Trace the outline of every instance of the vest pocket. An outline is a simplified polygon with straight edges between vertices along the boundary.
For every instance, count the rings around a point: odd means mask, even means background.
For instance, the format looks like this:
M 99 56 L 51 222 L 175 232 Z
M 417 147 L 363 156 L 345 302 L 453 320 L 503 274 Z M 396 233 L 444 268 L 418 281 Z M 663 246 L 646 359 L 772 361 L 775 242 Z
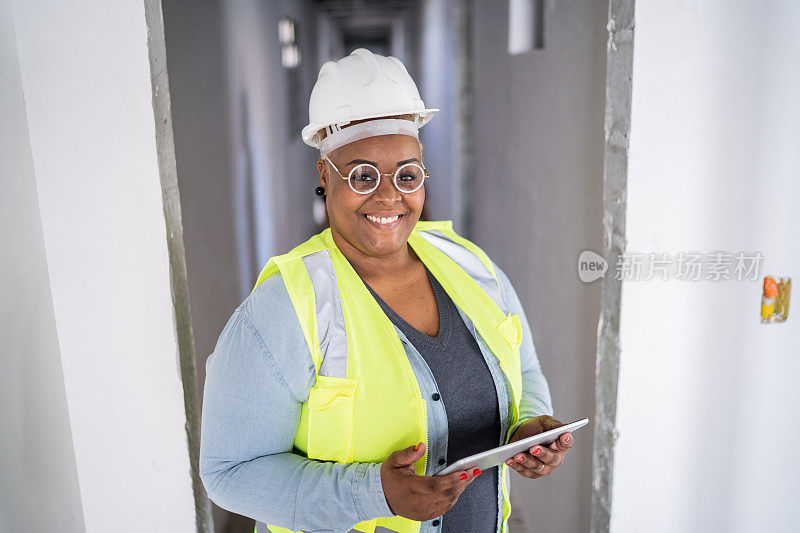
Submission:
M 308 429 L 307 454 L 310 459 L 334 461 L 342 463 L 352 462 L 353 440 L 354 396 L 357 384 L 357 379 L 318 375 L 315 384 L 309 391 L 308 406 Z

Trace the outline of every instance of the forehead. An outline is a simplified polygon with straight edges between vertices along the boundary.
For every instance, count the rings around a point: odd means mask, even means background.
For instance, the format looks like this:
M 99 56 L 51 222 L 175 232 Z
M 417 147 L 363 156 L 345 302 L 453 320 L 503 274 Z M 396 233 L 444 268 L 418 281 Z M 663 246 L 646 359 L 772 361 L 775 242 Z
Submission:
M 420 158 L 420 147 L 419 142 L 416 138 L 406 135 L 393 134 L 365 138 L 345 145 L 331 152 L 328 156 L 346 164 L 353 159 L 364 159 L 380 163 L 393 164 L 399 161 L 415 157 Z

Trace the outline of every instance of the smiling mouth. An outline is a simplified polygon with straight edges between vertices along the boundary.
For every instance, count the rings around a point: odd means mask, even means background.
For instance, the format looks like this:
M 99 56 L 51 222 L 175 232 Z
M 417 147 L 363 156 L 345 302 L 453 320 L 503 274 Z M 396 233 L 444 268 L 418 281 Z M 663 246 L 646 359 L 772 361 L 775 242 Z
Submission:
M 392 229 L 398 225 L 403 216 L 402 214 L 391 216 L 393 217 L 376 217 L 365 213 L 364 217 L 370 224 L 380 229 Z

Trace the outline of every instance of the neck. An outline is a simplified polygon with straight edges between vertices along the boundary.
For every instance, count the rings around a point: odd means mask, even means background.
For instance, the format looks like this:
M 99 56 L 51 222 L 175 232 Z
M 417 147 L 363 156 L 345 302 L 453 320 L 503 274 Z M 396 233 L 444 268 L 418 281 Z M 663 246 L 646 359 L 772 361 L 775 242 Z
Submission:
M 409 276 L 405 274 L 411 272 L 420 260 L 407 241 L 397 251 L 381 256 L 375 256 L 364 253 L 345 239 L 335 230 L 331 227 L 331 235 L 336 245 L 352 266 L 359 276 L 370 284 L 399 286 L 404 285 Z

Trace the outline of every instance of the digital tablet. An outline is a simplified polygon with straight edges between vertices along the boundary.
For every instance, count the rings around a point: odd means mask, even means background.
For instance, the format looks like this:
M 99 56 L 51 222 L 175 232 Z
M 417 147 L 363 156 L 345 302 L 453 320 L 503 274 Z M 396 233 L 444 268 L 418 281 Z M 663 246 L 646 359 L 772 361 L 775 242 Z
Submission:
M 528 450 L 535 445 L 540 444 L 546 445 L 553 442 L 564 433 L 570 432 L 587 424 L 589 419 L 584 418 L 518 441 L 473 455 L 462 459 L 446 467 L 433 475 L 441 476 L 462 470 L 468 470 L 476 467 L 484 470 L 501 464 L 518 453 Z

